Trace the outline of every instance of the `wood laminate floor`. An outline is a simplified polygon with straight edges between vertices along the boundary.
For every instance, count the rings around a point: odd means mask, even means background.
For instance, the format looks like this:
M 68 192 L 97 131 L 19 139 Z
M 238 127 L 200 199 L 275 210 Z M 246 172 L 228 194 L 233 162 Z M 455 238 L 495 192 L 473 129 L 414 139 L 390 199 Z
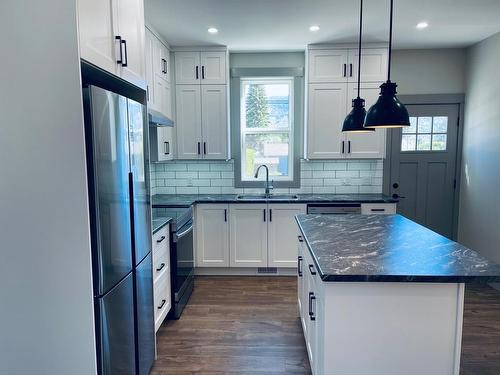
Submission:
M 246 374 L 259 375 L 310 374 L 309 365 L 301 326 L 297 316 L 296 293 L 296 277 L 197 277 L 195 290 L 180 320 L 166 322 L 157 333 L 158 357 L 151 375 L 199 375 Z M 466 290 L 461 375 L 500 375 L 500 293 L 487 286 L 468 286 Z

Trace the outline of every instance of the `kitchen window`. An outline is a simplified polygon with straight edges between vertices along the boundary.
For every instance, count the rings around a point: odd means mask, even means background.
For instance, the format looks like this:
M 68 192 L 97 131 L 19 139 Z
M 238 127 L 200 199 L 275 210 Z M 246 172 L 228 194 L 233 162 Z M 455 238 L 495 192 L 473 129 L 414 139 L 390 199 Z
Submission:
M 262 187 L 265 179 L 265 174 L 262 170 L 257 179 L 253 176 L 260 165 L 266 165 L 269 169 L 269 180 L 273 180 L 273 186 L 277 188 L 299 187 L 300 181 L 300 127 L 302 123 L 302 115 L 303 69 L 287 68 L 241 68 L 232 70 L 231 91 L 231 117 L 233 154 L 235 158 L 235 187 Z

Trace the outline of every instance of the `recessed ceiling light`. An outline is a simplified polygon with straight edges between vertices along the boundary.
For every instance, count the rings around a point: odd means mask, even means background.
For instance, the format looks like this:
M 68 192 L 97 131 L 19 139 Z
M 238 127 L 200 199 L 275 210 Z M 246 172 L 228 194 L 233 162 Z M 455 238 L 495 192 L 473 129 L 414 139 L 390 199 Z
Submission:
M 423 21 L 424 22 L 419 22 L 416 26 L 417 29 L 424 29 L 428 27 L 429 26 L 427 22 Z
M 317 25 L 313 25 L 309 27 L 309 30 L 313 32 L 319 31 L 320 27 Z
M 207 29 L 208 33 L 212 34 L 216 34 L 218 33 L 218 29 L 214 27 L 211 27 Z

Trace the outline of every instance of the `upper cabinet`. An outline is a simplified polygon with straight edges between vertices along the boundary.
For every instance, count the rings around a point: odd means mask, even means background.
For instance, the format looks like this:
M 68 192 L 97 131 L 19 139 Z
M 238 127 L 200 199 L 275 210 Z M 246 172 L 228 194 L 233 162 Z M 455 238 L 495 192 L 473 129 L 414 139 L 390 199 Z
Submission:
M 374 132 L 360 133 L 342 133 L 343 121 L 352 108 L 352 99 L 357 98 L 358 49 L 341 47 L 337 48 L 332 47 L 317 49 L 308 49 L 308 74 L 307 125 L 307 152 L 306 157 L 310 159 L 373 159 L 385 157 L 385 143 L 386 133 L 384 129 L 378 129 Z M 387 48 L 371 48 L 363 48 L 361 59 L 362 64 L 360 85 L 361 97 L 365 99 L 365 106 L 367 110 L 375 103 L 379 95 L 379 86 L 385 79 L 387 72 Z
M 144 11 L 143 0 L 86 0 L 77 2 L 78 8 L 79 41 L 81 58 L 141 88 L 146 88 L 146 76 L 144 56 L 145 46 Z
M 204 52 L 175 52 L 175 59 L 176 84 L 227 84 L 226 75 L 227 75 L 226 68 L 227 53 L 224 51 L 206 51 Z
M 357 81 L 358 54 L 358 50 L 353 48 L 339 48 L 337 49 L 313 49 L 309 50 L 308 71 L 308 79 L 309 83 L 343 83 Z M 361 82 L 377 82 L 385 80 L 387 72 L 387 49 L 383 48 L 366 48 L 362 50 L 362 61 Z

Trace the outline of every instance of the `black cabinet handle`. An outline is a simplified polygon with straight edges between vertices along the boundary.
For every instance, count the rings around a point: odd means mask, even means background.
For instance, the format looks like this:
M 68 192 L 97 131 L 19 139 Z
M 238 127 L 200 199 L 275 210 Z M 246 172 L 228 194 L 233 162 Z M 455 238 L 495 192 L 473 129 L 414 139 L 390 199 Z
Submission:
M 199 156 L 201 153 L 201 143 L 199 142 L 197 142 L 197 152 Z
M 224 221 L 227 222 L 227 209 L 224 209 Z
M 202 79 L 205 79 L 205 68 L 206 67 L 202 66 Z
M 373 208 L 372 207 L 371 212 L 385 212 L 385 209 L 383 208 Z
M 343 64 L 343 77 L 346 77 L 347 75 L 347 64 Z
M 116 59 L 117 64 L 122 64 L 123 60 L 122 44 L 122 40 L 121 36 L 115 36 L 115 41 L 116 39 L 119 43 L 120 58 L 117 61 Z
M 351 142 L 349 139 L 348 144 L 348 153 L 351 153 Z
M 269 209 L 269 221 L 272 222 L 272 209 Z
M 312 275 L 316 275 L 316 272 L 313 265 L 311 264 L 309 264 L 308 267 L 311 274 Z
M 126 40 L 123 39 L 121 42 L 124 46 L 125 57 L 125 61 L 121 63 L 122 67 L 127 67 L 128 65 L 128 57 L 127 48 L 127 44 Z
M 266 209 L 263 209 L 263 221 L 266 222 Z
M 200 79 L 199 78 L 199 68 L 197 65 L 195 69 L 196 80 Z
M 352 77 L 353 75 L 353 64 L 352 63 L 348 64 L 350 65 L 350 72 L 349 76 Z
M 310 320 L 315 321 L 316 317 L 313 308 L 313 301 L 317 300 L 316 299 L 314 292 L 309 292 L 309 312 Z
M 345 152 L 345 141 L 342 141 L 342 144 L 341 149 L 342 149 L 341 153 L 344 154 Z
M 161 304 L 157 307 L 160 311 L 164 305 L 165 305 L 166 301 L 164 298 L 161 303 Z
M 158 272 L 162 270 L 165 266 L 165 263 L 161 263 L 160 267 L 155 270 L 158 271 Z
M 298 256 L 298 263 L 297 268 L 298 272 L 298 276 L 301 277 L 303 276 L 302 268 L 302 264 L 303 258 L 302 256 Z
M 164 153 L 165 155 L 169 155 L 170 153 L 170 146 L 168 141 L 165 141 L 164 144 Z
M 206 142 L 203 142 L 203 147 L 204 153 L 206 156 L 207 152 L 207 149 Z
M 166 238 L 165 236 L 161 236 L 161 238 L 155 242 L 160 243 Z
M 299 242 L 304 242 L 304 240 L 302 236 L 300 234 L 298 237 Z

